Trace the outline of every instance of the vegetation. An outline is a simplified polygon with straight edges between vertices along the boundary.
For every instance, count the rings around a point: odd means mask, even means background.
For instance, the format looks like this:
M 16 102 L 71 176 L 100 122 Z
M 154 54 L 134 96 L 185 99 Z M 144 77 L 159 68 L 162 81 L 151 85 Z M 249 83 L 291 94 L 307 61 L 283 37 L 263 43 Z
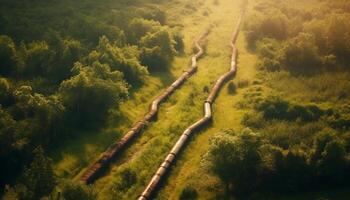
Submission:
M 244 26 L 238 40 L 239 58 L 237 75 L 220 93 L 213 107 L 213 123 L 199 134 L 195 134 L 172 168 L 168 180 L 156 198 L 162 199 L 227 199 L 237 196 L 254 199 L 289 199 L 295 199 L 294 194 L 312 193 L 303 199 L 329 198 L 319 192 L 331 189 L 348 188 L 350 175 L 350 94 L 349 69 L 350 44 L 349 3 L 343 0 L 257 0 L 234 2 L 230 0 L 185 0 L 173 1 L 157 0 L 79 1 L 63 0 L 58 2 L 44 1 L 3 0 L 0 4 L 0 191 L 3 199 L 125 199 L 136 198 L 183 130 L 202 115 L 202 104 L 216 79 L 228 70 L 229 58 L 229 42 L 240 9 L 247 9 L 244 19 Z M 188 59 L 192 53 L 192 41 L 210 25 L 214 28 L 206 41 L 206 56 L 199 61 L 198 73 L 190 79 L 163 104 L 158 113 L 158 121 L 147 125 L 143 133 L 117 160 L 108 172 L 92 186 L 80 185 L 73 177 L 112 142 L 116 138 L 148 108 L 146 104 L 187 67 Z M 50 157 L 60 160 L 53 163 Z M 105 132 L 113 132 L 112 137 Z
M 241 121 L 242 127 L 250 127 L 239 131 L 227 130 L 219 133 L 210 140 L 210 146 L 203 161 L 207 169 L 220 179 L 229 195 L 247 195 L 252 192 L 258 196 L 268 192 L 287 194 L 306 192 L 349 186 L 350 155 L 349 142 L 349 117 L 348 100 L 349 80 L 341 79 L 341 74 L 349 75 L 349 61 L 344 57 L 349 57 L 347 50 L 350 46 L 346 37 L 350 30 L 348 19 L 347 1 L 317 1 L 313 4 L 302 1 L 297 1 L 294 6 L 289 3 L 271 0 L 258 0 L 253 5 L 254 9 L 249 13 L 248 18 L 245 22 L 245 34 L 249 49 L 257 54 L 259 59 L 257 66 L 260 80 L 249 86 L 243 93 L 244 99 L 237 102 L 236 107 L 246 111 Z
M 197 199 L 197 197 L 198 195 L 196 190 L 192 187 L 187 187 L 185 188 L 184 188 L 181 194 L 179 199 L 182 200 L 192 200 Z
M 88 0 L 78 2 L 68 1 L 50 2 L 2 1 L 0 8 L 0 134 L 0 177 L 0 188 L 7 184 L 16 185 L 7 189 L 6 197 L 13 196 L 19 199 L 39 199 L 50 194 L 59 182 L 52 171 L 51 164 L 45 165 L 43 152 L 48 152 L 70 139 L 91 129 L 99 129 L 107 124 L 110 119 L 122 121 L 123 117 L 119 111 L 119 105 L 131 95 L 130 91 L 141 87 L 149 76 L 162 70 L 167 71 L 174 56 L 183 50 L 182 38 L 178 28 L 167 26 L 165 12 L 154 4 L 143 1 L 123 1 L 113 2 L 108 0 L 99 2 Z M 63 193 L 64 199 L 73 199 L 77 196 L 86 195 L 84 199 L 93 199 L 94 195 L 90 195 L 86 188 L 67 184 Z M 40 155 L 31 152 L 41 145 Z M 37 174 L 40 166 L 47 174 Z

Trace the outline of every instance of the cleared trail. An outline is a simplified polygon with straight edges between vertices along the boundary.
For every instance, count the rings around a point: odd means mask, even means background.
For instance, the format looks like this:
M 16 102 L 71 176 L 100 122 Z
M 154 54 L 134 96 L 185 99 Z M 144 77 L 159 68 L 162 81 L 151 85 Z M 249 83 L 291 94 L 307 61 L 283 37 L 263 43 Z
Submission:
M 94 182 L 101 174 L 106 167 L 120 154 L 133 139 L 140 135 L 144 127 L 150 122 L 156 120 L 158 111 L 159 109 L 159 105 L 163 102 L 177 89 L 190 77 L 197 71 L 197 60 L 203 56 L 204 52 L 203 48 L 201 47 L 200 42 L 204 40 L 210 31 L 210 27 L 196 40 L 194 44 L 197 52 L 191 59 L 191 65 L 190 69 L 186 71 L 165 90 L 153 101 L 149 107 L 149 110 L 140 121 L 136 122 L 126 133 L 122 138 L 114 143 L 94 162 L 84 171 L 80 178 L 80 181 L 86 184 L 90 184 Z
M 197 131 L 211 121 L 212 117 L 212 111 L 211 107 L 214 102 L 216 98 L 218 93 L 226 81 L 227 81 L 235 75 L 237 70 L 236 66 L 237 60 L 238 51 L 235 44 L 237 39 L 243 14 L 241 13 L 231 41 L 232 54 L 231 59 L 231 63 L 230 70 L 226 73 L 221 76 L 216 82 L 212 88 L 207 99 L 204 104 L 204 116 L 199 120 L 186 129 L 182 134 L 167 156 L 151 179 L 147 186 L 137 200 L 146 200 L 151 198 L 156 189 L 159 185 L 163 177 L 163 180 L 165 175 L 170 169 L 171 165 L 174 161 L 176 157 L 184 146 L 186 142 L 190 136 L 195 131 Z

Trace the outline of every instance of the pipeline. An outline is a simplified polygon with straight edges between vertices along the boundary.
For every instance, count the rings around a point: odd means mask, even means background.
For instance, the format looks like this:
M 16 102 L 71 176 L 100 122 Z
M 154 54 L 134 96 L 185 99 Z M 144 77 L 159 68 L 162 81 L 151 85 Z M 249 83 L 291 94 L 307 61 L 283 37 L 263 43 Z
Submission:
M 170 170 L 171 165 L 174 161 L 176 157 L 184 146 L 187 140 L 193 132 L 201 128 L 211 121 L 212 117 L 212 111 L 211 107 L 214 102 L 217 95 L 220 89 L 222 88 L 223 84 L 235 75 L 237 70 L 236 68 L 236 64 L 238 52 L 235 45 L 238 35 L 243 14 L 243 11 L 239 18 L 238 23 L 233 33 L 232 39 L 230 45 L 232 49 L 231 63 L 230 70 L 219 78 L 214 85 L 208 97 L 204 103 L 204 117 L 199 120 L 186 129 L 182 134 L 167 156 L 158 169 L 146 187 L 143 192 L 138 198 L 138 200 L 150 200 L 151 196 L 159 184 L 161 180 L 165 176 L 166 172 Z
M 209 27 L 195 42 L 195 48 L 197 49 L 197 53 L 191 58 L 191 65 L 190 69 L 186 71 L 176 80 L 163 92 L 153 101 L 149 107 L 149 110 L 140 121 L 136 122 L 126 133 L 120 140 L 114 143 L 104 152 L 100 156 L 100 157 L 85 170 L 80 178 L 80 181 L 86 184 L 90 184 L 94 182 L 98 177 L 104 168 L 109 165 L 116 156 L 121 152 L 123 148 L 139 135 L 146 124 L 150 122 L 155 120 L 158 112 L 159 106 L 164 101 L 178 88 L 191 76 L 197 71 L 197 61 L 204 53 L 204 49 L 200 46 L 200 42 L 211 32 Z

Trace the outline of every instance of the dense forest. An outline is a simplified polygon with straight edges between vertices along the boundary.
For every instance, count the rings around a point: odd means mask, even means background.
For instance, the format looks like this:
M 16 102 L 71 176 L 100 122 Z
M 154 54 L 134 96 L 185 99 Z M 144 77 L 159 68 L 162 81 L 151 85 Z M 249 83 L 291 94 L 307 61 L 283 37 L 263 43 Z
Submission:
M 14 184 L 14 180 L 18 180 L 18 184 L 11 188 L 7 187 L 7 198 L 37 199 L 50 194 L 58 181 L 52 171 L 50 159 L 45 156 L 45 152 L 86 129 L 97 129 L 105 125 L 110 120 L 119 120 L 118 104 L 129 97 L 129 90 L 140 87 L 147 76 L 158 70 L 166 70 L 175 55 L 182 51 L 183 45 L 181 36 L 177 28 L 167 26 L 165 12 L 150 1 L 93 1 L 89 0 L 79 1 L 11 1 L 3 0 L 0 4 L 0 149 L 0 183 L 2 190 L 5 184 Z M 67 183 L 63 195 L 67 199 L 75 199 L 76 193 L 86 192 L 86 189 Z
M 241 131 L 227 130 L 220 133 L 212 138 L 210 148 L 203 161 L 209 170 L 219 177 L 226 187 L 226 191 L 239 195 L 248 194 L 255 191 L 281 193 L 296 193 L 348 186 L 350 175 L 350 84 L 349 80 L 350 74 L 350 45 L 349 41 L 350 29 L 349 1 L 323 1 L 297 2 L 293 5 L 292 1 L 266 0 L 258 0 L 248 14 L 244 26 L 248 49 L 258 55 L 257 68 L 259 72 L 258 79 L 252 82 L 244 93 L 245 99 L 236 104 L 236 108 L 250 110 L 244 116 L 241 122 L 245 129 Z M 232 85 L 230 90 L 235 90 L 236 85 Z

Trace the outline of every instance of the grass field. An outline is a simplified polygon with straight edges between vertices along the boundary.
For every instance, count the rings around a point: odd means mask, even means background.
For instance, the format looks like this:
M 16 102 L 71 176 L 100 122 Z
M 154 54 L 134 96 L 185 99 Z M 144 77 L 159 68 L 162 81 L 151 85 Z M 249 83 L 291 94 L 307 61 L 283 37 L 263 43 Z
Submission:
M 186 56 L 176 59 L 174 63 L 173 74 L 181 72 L 187 64 L 191 51 L 192 40 L 210 25 L 213 25 L 212 33 L 207 37 L 206 55 L 199 62 L 199 67 L 198 72 L 185 83 L 182 88 L 174 93 L 165 104 L 161 107 L 158 121 L 149 125 L 142 135 L 127 151 L 116 163 L 109 174 L 98 181 L 94 187 L 99 191 L 103 188 L 100 194 L 101 199 L 109 198 L 110 191 L 118 182 L 119 174 L 126 169 L 130 169 L 137 173 L 137 181 L 128 189 L 118 192 L 117 196 L 123 199 L 136 198 L 141 192 L 158 166 L 184 129 L 202 116 L 204 100 L 208 94 L 205 91 L 205 87 L 211 88 L 211 87 L 218 77 L 229 69 L 230 52 L 230 48 L 229 44 L 233 30 L 235 26 L 239 11 L 238 5 L 238 1 L 225 1 L 220 1 L 219 5 L 214 6 L 212 1 L 205 2 L 197 12 L 183 17 L 183 21 L 186 49 Z M 244 76 L 240 76 L 242 79 L 255 73 L 248 70 L 244 70 Z M 230 101 L 234 97 L 226 95 L 228 99 L 226 103 L 231 105 L 233 111 L 234 102 Z M 197 138 L 195 137 L 194 146 L 206 148 L 197 142 Z M 219 110 L 218 106 L 214 106 L 215 112 L 224 112 Z M 222 92 L 223 94 L 227 93 L 225 87 Z M 214 125 L 219 124 L 215 118 Z M 200 152 L 195 152 L 199 156 L 200 158 Z M 198 138 L 199 142 L 203 139 Z M 210 11 L 208 7 L 212 8 Z
M 165 185 L 164 189 L 160 190 L 159 199 L 178 199 L 181 192 L 186 186 L 191 186 L 197 189 L 199 195 L 198 199 L 210 199 L 220 192 L 220 184 L 216 177 L 209 175 L 201 166 L 201 161 L 202 157 L 206 152 L 209 146 L 209 138 L 222 130 L 229 129 L 240 130 L 243 128 L 240 122 L 245 110 L 240 109 L 235 106 L 239 101 L 244 100 L 243 92 L 247 88 L 238 88 L 236 94 L 229 94 L 226 84 L 221 91 L 213 107 L 213 124 L 204 131 L 197 133 L 177 161 Z M 255 80 L 256 72 L 255 67 L 256 57 L 247 51 L 245 45 L 244 33 L 242 31 L 237 42 L 237 46 L 239 50 L 238 70 L 237 75 L 233 81 L 236 85 L 240 82 L 247 82 L 251 83 Z M 227 28 L 228 25 L 221 27 L 217 31 L 223 34 L 229 35 L 231 31 Z M 228 68 L 229 64 L 228 58 L 221 60 L 220 65 L 224 68 Z M 231 12 L 227 10 L 225 16 L 231 15 L 233 19 L 236 17 L 235 12 Z M 237 4 L 234 4 L 231 8 L 233 7 L 233 10 L 238 10 Z M 233 20 L 232 22 L 231 28 L 235 25 Z M 227 5 L 233 1 L 226 1 Z M 226 43 L 230 40 L 227 37 Z M 230 49 L 227 45 L 225 49 Z M 221 42 L 225 44 L 225 40 Z M 206 59 L 214 59 L 209 57 Z M 229 8 L 229 6 L 222 5 Z

